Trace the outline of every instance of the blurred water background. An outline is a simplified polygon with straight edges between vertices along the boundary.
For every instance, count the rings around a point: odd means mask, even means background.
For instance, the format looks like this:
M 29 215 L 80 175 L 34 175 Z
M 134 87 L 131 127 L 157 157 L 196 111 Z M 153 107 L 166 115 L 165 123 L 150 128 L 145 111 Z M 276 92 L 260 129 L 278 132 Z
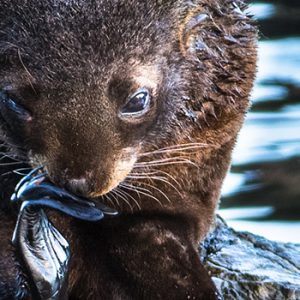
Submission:
M 220 213 L 232 227 L 238 230 L 246 230 L 266 237 L 273 240 L 300 243 L 300 0 L 267 0 L 263 2 L 251 2 L 249 12 L 254 15 L 258 22 L 260 30 L 259 54 L 257 79 L 252 96 L 252 107 L 247 117 L 246 123 L 239 137 L 238 143 L 234 153 L 231 171 L 227 178 L 223 189 Z

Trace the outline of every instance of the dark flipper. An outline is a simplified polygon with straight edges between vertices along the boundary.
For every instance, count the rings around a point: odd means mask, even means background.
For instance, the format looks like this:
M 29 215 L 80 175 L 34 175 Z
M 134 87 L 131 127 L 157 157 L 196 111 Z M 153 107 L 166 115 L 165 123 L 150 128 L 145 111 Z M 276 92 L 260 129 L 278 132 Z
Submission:
M 28 175 L 24 178 L 21 181 L 17 186 L 15 192 L 12 196 L 12 201 L 25 201 L 24 204 L 32 206 L 41 206 L 53 208 L 70 216 L 87 221 L 100 221 L 105 215 L 110 216 L 114 216 L 118 214 L 118 212 L 100 203 L 96 205 L 89 200 L 80 198 L 72 194 L 67 191 L 56 186 L 51 183 L 46 181 L 46 174 L 37 174 L 36 176 L 32 177 Z
M 46 215 L 42 209 L 34 209 L 24 207 L 20 212 L 13 238 L 13 242 L 30 282 L 33 299 L 49 299 L 58 300 L 67 299 L 65 286 L 67 283 L 67 277 L 70 254 L 69 246 L 67 242 L 57 230 L 49 221 Z
M 118 215 L 118 212 L 102 204 L 96 205 L 89 200 L 80 198 L 56 186 L 47 180 L 47 174 L 42 172 L 42 168 L 37 168 L 24 177 L 16 187 L 15 192 L 12 196 L 12 201 L 22 202 L 13 238 L 13 242 L 30 282 L 33 299 L 46 300 L 60 300 L 67 299 L 67 278 L 70 255 L 69 245 L 65 239 L 49 221 L 45 213 L 42 208 L 47 207 L 61 212 L 72 217 L 83 220 L 93 222 L 101 220 L 105 215 L 110 216 Z

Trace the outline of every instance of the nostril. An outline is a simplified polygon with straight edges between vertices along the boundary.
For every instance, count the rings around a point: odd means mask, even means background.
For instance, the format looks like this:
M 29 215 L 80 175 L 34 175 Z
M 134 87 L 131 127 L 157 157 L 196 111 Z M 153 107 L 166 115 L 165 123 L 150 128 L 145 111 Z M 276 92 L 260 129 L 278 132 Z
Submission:
M 80 178 L 82 179 L 73 179 L 67 180 L 65 186 L 69 191 L 79 195 L 86 196 L 89 194 L 89 186 L 88 181 L 84 178 Z

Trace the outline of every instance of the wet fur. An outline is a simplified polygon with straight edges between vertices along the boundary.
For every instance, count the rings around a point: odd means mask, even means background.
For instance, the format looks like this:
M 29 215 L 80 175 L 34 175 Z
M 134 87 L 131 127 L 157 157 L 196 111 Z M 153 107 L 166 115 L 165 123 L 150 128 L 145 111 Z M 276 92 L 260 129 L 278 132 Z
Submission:
M 246 8 L 241 1 L 220 0 L 168 1 L 116 1 L 2 0 L 0 14 L 0 89 L 9 83 L 23 88 L 19 98 L 40 117 L 33 126 L 12 131 L 1 121 L 3 151 L 24 156 L 28 163 L 28 150 L 40 156 L 40 161 L 31 159 L 33 164 L 44 163 L 43 157 L 50 158 L 49 172 L 57 183 L 65 181 L 64 175 L 57 171 L 69 167 L 77 178 L 90 168 L 99 168 L 99 174 L 104 170 L 109 170 L 113 155 L 125 147 L 141 144 L 141 153 L 177 145 L 199 143 L 199 148 L 141 156 L 137 163 L 181 155 L 191 162 L 150 167 L 175 177 L 177 184 L 167 177 L 169 182 L 176 186 L 176 191 L 171 185 L 155 179 L 126 179 L 126 183 L 150 189 L 151 194 L 160 201 L 132 191 L 123 189 L 137 201 L 138 205 L 128 196 L 129 205 L 119 197 L 118 204 L 112 196 L 101 198 L 125 213 L 119 218 L 95 224 L 86 224 L 53 215 L 53 220 L 70 242 L 73 255 L 70 276 L 70 299 L 197 299 L 213 299 L 213 285 L 198 260 L 197 245 L 208 231 L 213 221 L 223 179 L 228 169 L 237 134 L 243 122 L 255 73 L 256 51 L 256 30 L 250 19 L 239 11 Z M 110 100 L 110 89 L 120 96 L 130 83 L 130 69 L 150 63 L 156 66 L 162 76 L 157 93 L 157 115 L 138 128 L 120 125 L 114 117 L 114 105 Z M 15 263 L 10 242 L 17 210 L 9 204 L 9 195 L 20 176 L 5 173 L 22 165 L 1 167 L 0 236 L 1 244 L 0 291 L 7 287 L 7 300 L 16 297 L 16 273 L 21 274 Z M 190 20 L 199 13 L 209 16 L 194 28 L 188 26 Z M 150 172 L 147 168 L 135 168 L 133 172 Z M 21 147 L 21 151 L 15 147 L 7 146 L 8 143 Z M 7 158 L 0 162 L 14 161 Z M 168 196 L 163 196 L 157 188 Z

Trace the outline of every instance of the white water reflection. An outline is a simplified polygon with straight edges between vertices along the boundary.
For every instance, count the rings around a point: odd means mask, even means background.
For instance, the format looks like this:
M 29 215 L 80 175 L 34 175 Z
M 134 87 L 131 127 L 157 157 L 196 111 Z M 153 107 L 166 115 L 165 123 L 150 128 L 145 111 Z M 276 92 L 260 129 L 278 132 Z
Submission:
M 240 202 L 235 205 L 238 207 L 220 210 L 221 215 L 237 230 L 248 231 L 261 235 L 273 240 L 300 243 L 300 202 L 299 204 L 298 221 L 259 221 L 259 218 L 270 217 L 276 208 L 276 201 L 283 202 L 288 201 L 286 194 L 280 194 L 276 200 L 263 192 L 264 183 L 260 181 L 260 163 L 263 167 L 267 162 L 279 168 L 279 162 L 284 162 L 291 158 L 300 157 L 300 96 L 293 96 L 293 91 L 299 89 L 296 95 L 300 95 L 300 37 L 287 37 L 274 40 L 264 40 L 259 43 L 258 71 L 256 83 L 252 96 L 254 110 L 248 114 L 245 125 L 240 133 L 237 145 L 233 154 L 233 166 L 236 173 L 229 173 L 225 181 L 222 194 L 224 198 L 231 198 L 230 206 L 234 204 L 237 195 Z M 279 12 L 274 5 L 264 3 L 251 5 L 250 10 L 260 20 L 271 18 Z M 251 196 L 258 194 L 268 202 L 266 207 L 247 207 L 251 201 Z M 286 181 L 292 180 L 297 174 L 283 172 L 282 176 L 288 175 L 292 177 L 282 179 Z M 299 203 L 300 201 L 300 181 L 299 183 Z M 247 204 L 243 204 L 243 200 L 247 199 Z M 248 192 L 257 191 L 252 194 Z M 290 197 L 294 197 L 291 192 Z M 297 208 L 295 214 L 297 215 Z
M 239 231 L 245 231 L 250 232 L 257 235 L 263 236 L 271 240 L 275 241 L 284 242 L 288 242 L 300 244 L 300 221 L 292 222 L 294 221 L 252 221 L 248 219 L 255 218 L 257 219 L 266 217 L 270 215 L 274 211 L 273 207 L 267 206 L 269 207 L 250 207 L 240 208 L 222 209 L 218 211 L 221 217 L 225 219 L 229 226 Z
M 229 173 L 228 174 L 223 184 L 222 193 L 223 196 L 230 196 L 236 193 L 237 190 L 244 184 L 245 184 L 245 177 L 243 174 L 239 174 Z
M 274 241 L 285 242 L 289 242 L 296 243 L 300 244 L 300 222 L 282 221 L 266 221 L 262 222 L 246 221 L 230 221 L 226 221 L 230 226 L 236 230 L 241 231 L 247 231 L 267 238 Z
M 278 80 L 283 80 L 287 82 L 292 82 L 300 84 L 300 70 L 299 66 L 300 62 L 300 38 L 296 37 L 294 38 L 285 38 L 276 40 L 268 41 L 262 41 L 259 43 L 258 62 L 258 72 L 257 76 L 259 81 Z
M 250 112 L 247 117 L 246 122 L 239 136 L 238 142 L 233 155 L 233 164 L 236 165 L 263 161 L 278 160 L 300 154 L 300 104 L 295 105 L 284 105 L 280 110 L 263 112 Z M 277 80 L 289 82 L 295 82 L 300 85 L 300 38 L 291 38 L 272 41 L 266 41 L 260 42 L 259 49 L 259 64 L 257 80 L 252 97 L 254 103 L 261 102 L 272 99 L 272 101 L 282 100 L 288 93 L 287 88 L 281 85 L 262 85 L 264 81 Z M 224 192 L 233 189 L 228 180 L 225 180 Z M 238 180 L 242 184 L 243 180 Z
M 237 165 L 240 164 L 277 160 L 288 158 L 300 153 L 300 107 L 295 107 L 295 111 L 283 111 L 275 113 L 250 113 L 247 119 L 245 126 L 242 130 L 239 137 L 238 142 L 233 155 L 233 164 Z
M 261 207 L 259 208 L 255 207 L 237 208 L 223 209 L 219 211 L 220 215 L 225 219 L 229 221 L 233 221 L 237 219 L 244 219 L 259 218 L 263 218 L 268 216 L 273 213 L 274 210 L 273 207 L 268 206 L 266 207 Z
M 272 101 L 281 100 L 287 96 L 288 94 L 288 90 L 287 88 L 282 86 L 272 85 L 265 86 L 257 84 L 255 88 L 252 93 L 252 99 L 256 99 L 253 101 L 258 102 L 263 102 L 272 99 Z
M 274 5 L 267 3 L 256 3 L 258 4 L 254 4 L 250 5 L 247 11 L 250 15 L 254 15 L 257 19 L 264 19 L 272 17 L 275 13 L 276 12 L 276 8 Z
M 296 243 L 300 244 L 300 221 L 293 222 L 289 221 L 264 221 L 260 222 L 256 221 L 250 221 L 246 219 L 255 218 L 261 218 L 266 217 L 273 212 L 273 207 L 248 207 L 246 208 L 220 209 L 219 214 L 226 220 L 229 225 L 236 230 L 241 231 L 247 231 L 267 238 L 274 241 L 289 242 Z
M 300 153 L 300 104 L 284 105 L 280 110 L 263 112 L 250 112 L 247 117 L 246 123 L 239 136 L 238 143 L 233 156 L 233 164 L 241 164 L 250 163 L 256 161 L 275 160 L 294 155 Z M 274 41 L 261 42 L 259 46 L 259 64 L 257 80 L 253 95 L 253 103 L 262 102 L 268 100 L 276 101 L 284 99 L 287 95 L 287 88 L 281 85 L 263 85 L 263 82 L 280 80 L 282 82 L 295 82 L 300 85 L 300 38 L 293 38 Z

